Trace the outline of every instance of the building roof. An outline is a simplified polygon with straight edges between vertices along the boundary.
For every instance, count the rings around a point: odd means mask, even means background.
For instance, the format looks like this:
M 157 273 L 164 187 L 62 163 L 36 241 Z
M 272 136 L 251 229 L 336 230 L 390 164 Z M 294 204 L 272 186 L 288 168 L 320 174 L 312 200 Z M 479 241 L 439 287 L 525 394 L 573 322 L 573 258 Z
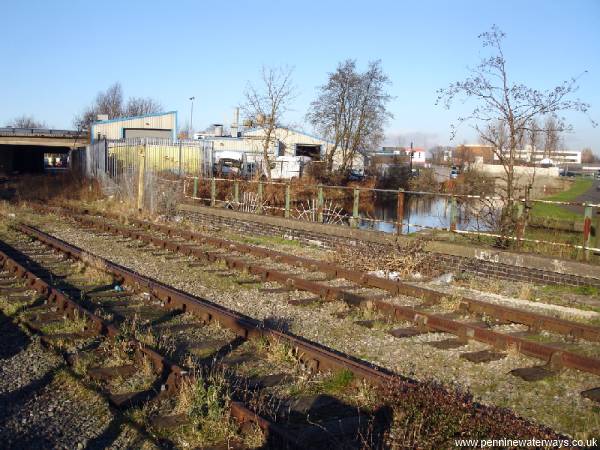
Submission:
M 164 115 L 177 114 L 177 111 L 167 111 L 169 112 L 152 113 L 136 116 L 132 116 L 122 117 L 111 119 L 99 121 L 95 121 L 91 124 L 97 125 L 95 124 L 101 124 L 112 123 L 122 121 L 133 120 L 142 118 L 160 116 Z

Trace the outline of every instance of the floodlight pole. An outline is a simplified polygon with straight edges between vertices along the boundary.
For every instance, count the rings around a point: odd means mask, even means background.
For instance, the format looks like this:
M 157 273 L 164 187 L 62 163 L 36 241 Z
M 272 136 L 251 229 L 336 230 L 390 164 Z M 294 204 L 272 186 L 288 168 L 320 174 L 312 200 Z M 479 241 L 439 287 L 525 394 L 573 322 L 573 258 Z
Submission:
M 193 111 L 195 96 L 193 96 L 188 99 L 191 101 L 190 121 L 190 124 L 188 132 L 188 138 L 190 139 L 194 138 L 192 137 L 193 125 Z

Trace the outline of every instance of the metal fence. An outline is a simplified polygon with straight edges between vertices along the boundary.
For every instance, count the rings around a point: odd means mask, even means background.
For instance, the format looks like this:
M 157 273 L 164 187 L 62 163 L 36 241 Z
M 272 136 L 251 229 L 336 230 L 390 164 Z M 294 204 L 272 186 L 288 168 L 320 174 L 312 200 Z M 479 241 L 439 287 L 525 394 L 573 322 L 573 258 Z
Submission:
M 140 170 L 140 164 L 144 164 L 144 172 L 149 173 L 181 176 L 199 176 L 204 177 L 211 176 L 213 164 L 213 147 L 211 142 L 194 140 L 176 140 L 149 138 L 138 138 L 134 139 L 112 140 L 104 140 L 88 145 L 86 152 L 86 175 L 95 178 L 108 177 L 118 184 L 125 178 L 137 175 Z
M 524 249 L 558 256 L 583 258 L 589 260 L 594 253 L 600 253 L 600 204 L 543 200 L 516 200 L 515 205 L 516 222 L 525 224 L 518 227 L 513 236 L 503 236 L 496 232 L 503 201 L 500 197 L 368 188 L 359 186 L 343 186 L 309 185 L 301 181 L 285 182 L 268 182 L 256 180 L 239 180 L 219 178 L 185 177 L 182 185 L 185 198 L 215 207 L 222 207 L 251 213 L 272 215 L 295 219 L 403 234 L 421 231 L 433 233 L 443 231 L 462 238 L 493 241 L 499 238 L 505 238 L 518 244 Z M 568 221 L 538 221 L 532 217 L 526 220 L 525 210 L 533 211 L 538 204 L 580 208 L 579 218 Z

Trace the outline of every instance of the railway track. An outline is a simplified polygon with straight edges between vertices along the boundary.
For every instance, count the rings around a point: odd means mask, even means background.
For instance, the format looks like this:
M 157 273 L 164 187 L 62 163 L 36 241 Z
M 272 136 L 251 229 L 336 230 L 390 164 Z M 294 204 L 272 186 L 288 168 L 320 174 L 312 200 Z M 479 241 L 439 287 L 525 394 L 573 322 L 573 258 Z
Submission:
M 445 301 L 445 295 L 433 290 L 399 281 L 394 281 L 337 266 L 327 262 L 292 255 L 176 227 L 130 218 L 125 225 L 116 215 L 108 217 L 96 215 L 80 210 L 70 210 L 71 217 L 88 228 L 139 241 L 161 249 L 194 257 L 204 261 L 224 261 L 229 270 L 248 272 L 259 281 L 274 281 L 281 287 L 265 291 L 270 292 L 298 290 L 317 295 L 289 302 L 300 306 L 317 302 L 341 300 L 352 306 L 374 308 L 390 318 L 389 332 L 398 338 L 411 337 L 419 334 L 440 332 L 453 334 L 453 338 L 437 341 L 434 345 L 441 349 L 459 348 L 471 339 L 487 344 L 490 349 L 474 352 L 465 352 L 460 356 L 475 363 L 483 363 L 505 357 L 507 349 L 513 349 L 525 355 L 540 360 L 540 364 L 513 370 L 512 374 L 530 382 L 552 376 L 564 369 L 574 369 L 600 376 L 600 355 L 595 344 L 600 340 L 600 328 L 593 326 L 462 296 L 456 299 L 458 304 L 457 311 L 440 313 L 436 306 Z M 391 299 L 399 294 L 419 299 L 417 304 L 409 306 L 399 304 Z M 519 324 L 527 327 L 527 331 L 508 333 L 501 328 L 507 324 Z M 600 388 L 581 391 L 582 396 L 600 401 Z M 398 327 L 393 324 L 399 321 L 408 322 L 410 326 Z M 364 321 L 363 325 L 372 326 L 372 321 Z
M 190 430 L 198 430 L 197 416 L 181 408 L 181 398 L 189 397 L 190 386 L 227 386 L 229 401 L 224 403 L 234 424 L 227 442 L 216 442 L 218 448 L 255 446 L 259 435 L 264 448 L 385 448 L 390 435 L 397 437 L 405 423 L 394 423 L 394 411 L 402 411 L 404 402 L 432 405 L 434 411 L 447 410 L 447 415 L 457 411 L 462 429 L 487 430 L 485 435 L 557 436 L 549 430 L 517 417 L 513 413 L 473 403 L 459 394 L 445 391 L 435 384 L 419 383 L 293 335 L 204 299 L 181 291 L 89 253 L 31 226 L 11 221 L 15 236 L 0 256 L 4 271 L 0 273 L 0 295 L 21 303 L 18 308 L 29 318 L 29 327 L 42 333 L 47 344 L 63 353 L 70 364 L 107 396 L 113 406 L 136 420 L 163 447 L 178 447 L 190 437 Z M 168 230 L 141 229 L 151 224 L 140 223 L 127 227 L 138 233 L 125 239 L 133 244 L 142 236 L 162 237 L 159 247 L 190 245 L 190 238 L 167 236 Z M 208 270 L 223 255 L 239 259 L 240 255 L 227 247 L 201 244 L 200 261 L 188 263 L 198 270 Z M 271 262 L 281 271 L 282 262 L 250 255 L 244 277 L 246 281 L 270 280 L 271 269 L 261 270 Z M 299 289 L 286 280 L 278 289 L 265 289 L 265 293 Z M 94 268 L 109 279 L 82 273 L 82 265 Z M 220 272 L 225 277 L 232 276 L 239 267 L 224 259 L 231 268 Z M 70 217 L 79 220 L 107 220 L 71 212 Z M 288 273 L 315 278 L 315 270 L 295 272 L 289 267 Z M 346 296 L 346 301 L 356 306 L 364 305 L 364 300 Z M 140 242 L 141 248 L 154 253 L 158 247 Z M 36 294 L 26 301 L 19 297 L 35 288 Z M 335 279 L 321 272 L 319 284 Z M 98 223 L 86 225 L 98 231 Z M 112 226 L 125 227 L 111 219 Z M 370 290 L 375 298 L 383 296 Z M 313 296 L 309 301 L 323 301 Z
M 21 237 L 10 244 L 3 242 L 0 254 L 2 268 L 0 294 L 9 296 L 9 302 L 20 302 L 22 321 L 31 329 L 42 334 L 43 342 L 65 354 L 69 363 L 102 392 L 116 409 L 145 416 L 142 422 L 152 435 L 157 435 L 160 445 L 168 447 L 188 438 L 185 429 L 195 414 L 180 408 L 182 393 L 190 395 L 190 389 L 229 389 L 228 413 L 235 421 L 235 439 L 213 443 L 225 448 L 245 448 L 247 436 L 260 428 L 261 445 L 270 448 L 376 448 L 384 444 L 378 433 L 378 405 L 362 406 L 352 402 L 352 395 L 366 378 L 369 383 L 383 383 L 394 378 L 390 374 L 294 336 L 271 329 L 263 324 L 162 284 L 101 258 L 96 257 L 27 225 L 16 225 Z M 290 399 L 280 393 L 312 385 L 321 387 Z M 82 263 L 101 270 L 97 280 L 90 282 L 90 274 L 81 275 Z

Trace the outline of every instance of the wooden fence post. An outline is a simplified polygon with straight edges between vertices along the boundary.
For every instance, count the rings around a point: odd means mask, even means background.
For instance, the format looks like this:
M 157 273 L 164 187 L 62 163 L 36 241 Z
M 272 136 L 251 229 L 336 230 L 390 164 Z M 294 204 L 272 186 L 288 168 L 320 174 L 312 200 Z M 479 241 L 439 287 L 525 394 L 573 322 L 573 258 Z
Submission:
M 257 214 L 262 214 L 263 210 L 263 182 L 259 180 L 258 184 L 257 195 L 257 211 L 256 209 Z
M 193 190 L 193 198 L 197 198 L 198 196 L 198 185 L 199 179 L 198 177 L 194 177 Z
M 287 184 L 286 182 L 285 195 L 285 210 L 284 215 L 285 219 L 290 217 L 290 203 L 291 187 L 289 181 Z
M 352 227 L 357 228 L 359 225 L 359 211 L 360 193 L 360 189 L 356 187 L 354 188 L 353 197 L 353 205 L 352 220 L 352 224 L 351 222 Z
M 240 203 L 239 192 L 239 182 L 236 178 L 236 180 L 234 180 L 234 187 L 233 185 L 234 191 L 234 201 L 236 208 L 239 207 Z
M 182 175 L 182 144 L 183 143 L 179 142 L 179 151 L 178 168 L 178 172 L 180 178 Z
M 517 247 L 520 247 L 522 240 L 524 236 L 524 226 L 523 219 L 524 205 L 522 200 L 519 200 L 517 204 L 516 213 L 516 229 Z
M 317 208 L 318 218 L 318 222 L 323 224 L 324 220 L 324 216 L 323 209 L 324 205 L 323 186 L 324 185 L 320 184 L 318 186 Z
M 586 205 L 584 211 L 583 241 L 584 253 L 584 259 L 589 262 L 592 252 L 586 249 L 591 247 L 591 239 L 592 217 L 592 207 Z
M 210 206 L 214 207 L 216 203 L 216 181 L 214 177 L 212 177 L 211 180 L 211 189 Z
M 404 208 L 405 194 L 403 189 L 398 189 L 397 198 L 397 210 L 396 231 L 397 235 L 401 235 L 402 233 L 404 218 Z
M 456 230 L 457 222 L 457 201 L 455 196 L 451 196 L 450 215 L 450 221 L 448 229 L 448 231 L 453 232 Z
M 600 248 L 600 209 L 596 209 L 596 219 L 594 227 L 595 238 L 595 242 L 594 247 L 596 248 Z

